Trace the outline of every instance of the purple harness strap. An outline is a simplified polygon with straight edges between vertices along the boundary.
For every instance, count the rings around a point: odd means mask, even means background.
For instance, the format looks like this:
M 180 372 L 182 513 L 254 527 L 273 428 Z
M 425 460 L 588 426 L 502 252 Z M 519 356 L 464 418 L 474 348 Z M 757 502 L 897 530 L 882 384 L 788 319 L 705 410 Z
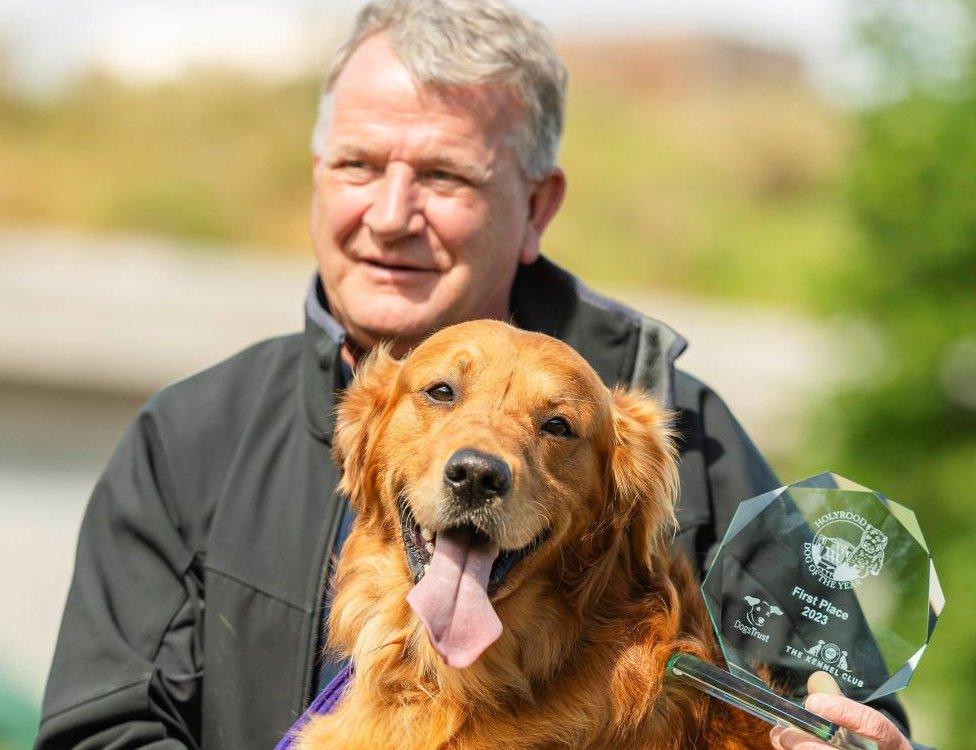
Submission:
M 276 745 L 275 750 L 291 750 L 295 737 L 313 716 L 329 714 L 339 702 L 353 673 L 353 668 L 351 663 L 343 667 L 339 672 L 313 701 L 308 708 Z

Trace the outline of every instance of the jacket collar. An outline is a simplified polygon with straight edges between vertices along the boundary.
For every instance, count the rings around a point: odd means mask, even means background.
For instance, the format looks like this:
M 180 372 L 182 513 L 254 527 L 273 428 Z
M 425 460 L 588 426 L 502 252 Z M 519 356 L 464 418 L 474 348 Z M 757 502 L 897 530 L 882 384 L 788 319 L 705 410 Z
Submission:
M 674 407 L 674 361 L 687 348 L 687 341 L 670 327 L 589 289 L 574 276 L 541 256 L 534 264 L 520 267 L 513 286 L 512 309 L 516 324 L 522 328 L 549 334 L 566 342 L 585 358 L 608 386 L 621 384 L 645 389 L 669 408 Z
M 300 405 L 311 433 L 318 439 L 330 445 L 334 426 L 336 394 L 340 391 L 343 385 L 341 358 L 341 348 L 345 338 L 345 332 L 329 311 L 323 290 L 317 272 L 313 277 L 305 301 L 305 319 L 299 388 Z
M 671 328 L 590 290 L 573 276 L 544 257 L 534 263 L 520 267 L 514 282 L 511 303 L 514 322 L 521 328 L 548 334 L 565 341 L 586 359 L 608 385 L 622 384 L 644 388 L 670 408 L 674 406 L 674 361 L 686 348 L 687 342 Z M 301 364 L 300 396 L 307 423 L 314 436 L 330 445 L 334 426 L 336 395 L 343 386 L 340 352 L 346 334 L 329 311 L 319 278 L 315 273 L 306 298 L 304 342 Z

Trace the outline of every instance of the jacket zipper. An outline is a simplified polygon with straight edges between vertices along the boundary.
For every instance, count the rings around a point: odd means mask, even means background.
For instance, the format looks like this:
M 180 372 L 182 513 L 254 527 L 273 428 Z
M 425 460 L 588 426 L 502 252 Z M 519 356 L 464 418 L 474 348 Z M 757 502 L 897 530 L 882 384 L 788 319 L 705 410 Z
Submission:
M 324 627 L 322 615 L 336 537 L 345 515 L 349 500 L 345 495 L 336 491 L 333 496 L 335 501 L 335 512 L 327 534 L 326 544 L 321 564 L 315 604 L 313 609 L 304 675 L 302 713 L 315 697 L 312 685 L 315 661 Z

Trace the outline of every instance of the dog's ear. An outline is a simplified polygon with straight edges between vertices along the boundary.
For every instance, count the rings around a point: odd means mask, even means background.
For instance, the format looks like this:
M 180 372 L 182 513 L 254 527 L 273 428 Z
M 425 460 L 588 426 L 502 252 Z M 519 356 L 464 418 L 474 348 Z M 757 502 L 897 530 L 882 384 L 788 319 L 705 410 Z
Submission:
M 617 388 L 611 392 L 611 433 L 606 462 L 606 485 L 604 489 L 604 505 L 595 524 L 580 540 L 578 576 L 571 574 L 572 598 L 579 611 L 588 611 L 593 603 L 601 596 L 615 571 L 622 571 L 633 583 L 648 582 L 654 577 L 660 558 L 668 553 L 668 530 L 675 523 L 674 508 L 678 487 L 677 465 L 669 414 L 642 391 Z
M 623 524 L 624 536 L 629 543 L 631 566 L 635 573 L 653 571 L 655 557 L 666 551 L 668 533 L 676 524 L 674 510 L 679 487 L 676 455 L 670 413 L 642 391 L 617 388 L 612 391 L 613 442 L 609 470 L 608 507 L 614 519 L 614 527 Z
M 370 461 L 378 434 L 377 426 L 393 395 L 401 363 L 390 355 L 388 345 L 380 344 L 357 367 L 353 382 L 346 391 L 337 409 L 337 416 L 333 442 L 333 454 L 334 460 L 342 475 L 338 490 L 346 493 L 358 510 L 362 511 L 360 500 L 363 490 L 371 480 L 367 473 L 367 467 L 376 464 Z

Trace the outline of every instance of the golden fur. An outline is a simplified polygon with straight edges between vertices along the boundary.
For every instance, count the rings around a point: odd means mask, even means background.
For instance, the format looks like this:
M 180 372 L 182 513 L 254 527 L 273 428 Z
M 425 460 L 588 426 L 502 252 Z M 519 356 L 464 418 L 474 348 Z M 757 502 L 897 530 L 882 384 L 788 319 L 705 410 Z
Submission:
M 340 407 L 334 452 L 344 472 L 340 489 L 349 495 L 358 514 L 338 566 L 329 628 L 331 648 L 355 662 L 355 678 L 333 714 L 312 720 L 298 739 L 299 750 L 562 748 L 769 748 L 767 726 L 696 691 L 663 679 L 666 660 L 678 649 L 715 661 L 717 654 L 692 572 L 669 551 L 678 476 L 666 413 L 643 393 L 620 389 L 609 391 L 582 357 L 560 341 L 491 321 L 478 321 L 443 329 L 400 362 L 380 348 L 361 368 Z M 448 455 L 467 446 L 502 456 L 512 469 L 513 487 L 496 540 L 502 549 L 519 548 L 548 526 L 547 541 L 513 568 L 491 600 L 504 626 L 502 636 L 465 670 L 443 664 L 405 598 L 412 587 L 395 504 L 404 497 L 417 517 L 435 529 L 443 495 L 443 468 Z M 542 433 L 539 426 L 554 413 L 566 418 L 577 435 L 569 439 Z M 456 403 L 433 404 L 424 391 L 440 381 L 452 385 Z

